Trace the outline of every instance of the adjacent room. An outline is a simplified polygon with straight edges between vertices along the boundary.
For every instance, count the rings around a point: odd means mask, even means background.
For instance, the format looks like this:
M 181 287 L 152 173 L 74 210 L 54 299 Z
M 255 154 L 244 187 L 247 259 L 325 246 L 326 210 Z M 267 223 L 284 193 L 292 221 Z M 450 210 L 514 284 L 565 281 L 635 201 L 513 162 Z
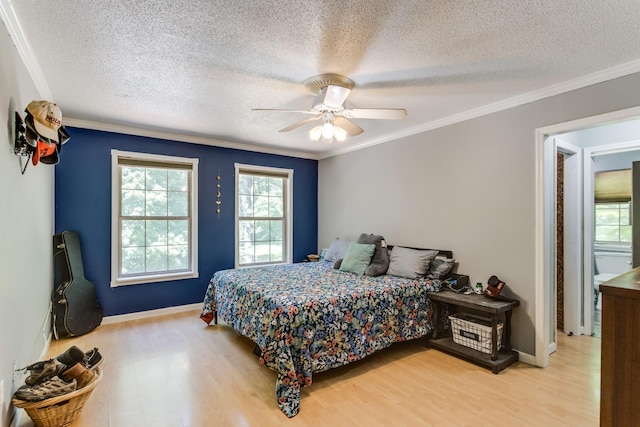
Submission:
M 637 1 L 439 2 L 291 1 L 0 1 L 0 118 L 7 130 L 0 133 L 0 173 L 3 198 L 0 298 L 0 417 L 3 427 L 57 425 L 46 418 L 74 416 L 71 426 L 245 426 L 622 425 L 631 411 L 614 406 L 640 397 L 632 384 L 616 387 L 604 366 L 619 362 L 609 349 L 607 306 L 633 324 L 640 316 L 616 307 L 600 286 L 635 272 L 640 256 L 633 243 L 640 235 L 640 124 L 640 5 Z M 611 399 L 611 385 L 625 391 L 623 399 Z

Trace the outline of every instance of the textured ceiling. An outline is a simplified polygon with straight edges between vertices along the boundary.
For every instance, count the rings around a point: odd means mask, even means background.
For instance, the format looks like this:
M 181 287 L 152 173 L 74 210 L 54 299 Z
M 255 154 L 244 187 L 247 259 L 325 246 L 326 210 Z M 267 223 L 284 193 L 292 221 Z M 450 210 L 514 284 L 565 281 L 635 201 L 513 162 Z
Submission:
M 640 60 L 640 0 L 438 1 L 256 1 L 180 1 L 0 0 L 0 5 L 14 15 L 35 60 L 27 65 L 33 75 L 42 74 L 42 84 L 61 108 L 66 122 L 90 127 L 121 126 L 165 133 L 217 144 L 217 140 L 323 157 L 329 153 L 388 140 L 415 132 L 453 116 L 630 63 Z M 327 145 L 307 139 L 311 124 L 283 134 L 278 130 L 307 117 L 302 114 L 255 111 L 251 108 L 310 109 L 313 95 L 306 91 L 303 82 L 311 76 L 329 72 L 349 76 L 356 84 L 345 106 L 352 108 L 406 108 L 409 115 L 402 121 L 353 119 L 365 132 L 340 144 Z

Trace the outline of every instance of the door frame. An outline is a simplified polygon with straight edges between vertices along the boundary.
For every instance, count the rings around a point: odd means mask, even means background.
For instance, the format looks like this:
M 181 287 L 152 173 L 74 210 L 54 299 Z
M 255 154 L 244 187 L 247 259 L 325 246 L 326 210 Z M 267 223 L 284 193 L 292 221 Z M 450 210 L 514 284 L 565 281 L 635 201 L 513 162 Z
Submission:
M 583 232 L 583 152 L 582 148 L 564 141 L 559 137 L 555 137 L 557 151 L 566 155 L 565 159 L 564 176 L 565 181 L 563 198 L 565 215 L 564 220 L 565 238 L 563 250 L 564 267 L 564 332 L 580 335 L 591 328 L 590 324 L 582 323 L 583 307 L 583 298 L 575 298 L 576 294 L 582 296 L 584 287 L 583 272 L 584 257 L 583 244 L 584 237 Z M 557 328 L 556 320 L 558 316 L 554 315 L 550 327 L 552 334 L 550 340 L 550 352 L 555 351 L 555 332 Z M 569 161 L 574 162 L 575 166 L 572 170 L 566 166 Z M 575 236 L 578 244 L 571 244 L 577 242 L 568 237 Z M 557 311 L 557 301 L 554 305 Z
M 581 130 L 606 124 L 640 118 L 640 106 L 539 128 L 535 129 L 535 256 L 534 271 L 535 293 L 535 366 L 546 367 L 549 363 L 549 350 L 550 338 L 556 334 L 549 330 L 552 324 L 551 316 L 556 316 L 553 307 L 551 293 L 554 289 L 556 269 L 555 265 L 556 257 L 555 245 L 556 241 L 555 231 L 556 227 L 555 173 L 556 169 L 556 144 L 554 136 L 563 133 Z M 592 234 L 589 230 L 590 241 L 584 236 L 585 246 L 588 242 L 592 246 Z M 585 218 L 585 233 L 589 228 Z M 591 272 L 591 263 L 584 263 L 589 266 Z

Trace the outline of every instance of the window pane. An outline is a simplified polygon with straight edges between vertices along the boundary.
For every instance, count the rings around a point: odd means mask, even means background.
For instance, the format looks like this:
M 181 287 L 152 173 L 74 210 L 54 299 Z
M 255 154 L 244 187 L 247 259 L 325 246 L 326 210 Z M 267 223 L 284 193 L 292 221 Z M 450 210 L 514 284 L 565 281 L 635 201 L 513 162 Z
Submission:
M 259 242 L 269 241 L 270 230 L 269 221 L 255 221 L 255 241 L 261 241 Z
M 281 220 L 273 220 L 271 221 L 270 222 L 270 240 L 273 241 L 283 241 L 283 221 Z
M 615 225 L 619 224 L 619 209 L 605 209 L 601 208 L 596 211 L 596 225 Z
M 140 220 L 123 220 L 121 227 L 121 243 L 123 248 L 128 247 L 145 247 L 145 225 L 144 221 Z
M 159 246 L 157 247 L 147 247 L 146 252 L 146 256 L 147 272 L 155 272 L 168 271 L 167 246 Z
M 255 242 L 255 263 L 265 263 L 270 261 L 270 242 Z
M 243 195 L 252 195 L 253 193 L 253 178 L 250 176 L 245 175 L 241 175 L 239 178 L 239 183 L 238 194 Z
M 166 216 L 168 211 L 167 200 L 167 193 L 164 191 L 146 191 L 146 216 Z
M 168 270 L 185 270 L 189 268 L 189 253 L 187 245 L 173 245 L 168 247 L 169 255 L 169 266 Z
M 283 198 L 281 197 L 270 197 L 269 200 L 269 217 L 282 217 L 283 215 Z
M 131 167 L 121 167 L 121 183 L 122 189 L 145 189 L 145 168 Z
M 284 180 L 281 178 L 275 178 L 271 177 L 273 178 L 269 178 L 269 195 L 277 197 L 282 197 L 283 195 L 283 188 Z
M 189 220 L 169 220 L 168 223 L 168 236 L 167 241 L 169 245 L 189 245 Z
M 177 192 L 173 191 L 168 193 L 168 216 L 188 216 L 188 192 Z
M 188 171 L 178 170 L 168 170 L 168 191 L 182 191 L 186 192 L 189 188 L 188 183 L 189 179 L 189 175 Z
M 241 242 L 239 245 L 239 250 L 240 264 L 251 264 L 255 262 L 253 242 Z
M 135 246 L 131 248 L 126 248 L 122 249 L 122 255 L 121 266 L 122 274 L 128 274 L 145 273 L 145 248 L 143 247 L 136 248 Z
M 253 177 L 254 183 L 254 195 L 262 195 L 266 196 L 269 195 L 269 178 L 267 177 Z
M 284 257 L 283 248 L 282 242 L 272 242 L 270 248 L 270 261 L 273 262 L 279 262 L 284 261 Z
M 168 182 L 167 170 L 163 169 L 157 169 L 147 168 L 146 171 L 146 178 L 147 180 L 145 188 L 148 190 L 157 190 L 166 191 Z
M 254 220 L 243 220 L 239 222 L 239 242 L 252 242 L 254 239 Z
M 595 229 L 596 234 L 595 239 L 597 241 L 601 241 L 618 242 L 618 227 L 614 226 L 596 226 Z
M 145 194 L 144 190 L 122 190 L 121 209 L 121 215 L 126 216 L 145 216 Z
M 146 220 L 146 246 L 167 246 L 167 233 L 168 221 L 164 220 Z
M 238 215 L 241 217 L 246 217 L 253 216 L 253 197 L 249 195 L 239 195 L 239 211 Z
M 258 217 L 267 217 L 269 213 L 269 196 L 254 196 L 254 211 L 253 216 Z
M 629 224 L 628 226 L 621 226 L 620 229 L 620 242 L 631 242 L 632 240 L 631 233 L 632 235 L 632 228 Z
M 620 225 L 631 225 L 629 208 L 628 207 L 623 205 L 622 207 L 621 205 L 620 216 Z

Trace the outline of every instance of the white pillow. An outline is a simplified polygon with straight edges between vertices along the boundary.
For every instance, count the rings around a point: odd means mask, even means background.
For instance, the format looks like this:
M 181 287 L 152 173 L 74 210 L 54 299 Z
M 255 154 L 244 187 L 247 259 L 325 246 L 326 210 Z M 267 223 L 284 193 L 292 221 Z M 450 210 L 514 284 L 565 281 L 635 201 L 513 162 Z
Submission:
M 343 258 L 348 248 L 352 241 L 347 239 L 336 239 L 331 245 L 328 250 L 323 260 L 329 262 L 334 262 L 338 260 Z

